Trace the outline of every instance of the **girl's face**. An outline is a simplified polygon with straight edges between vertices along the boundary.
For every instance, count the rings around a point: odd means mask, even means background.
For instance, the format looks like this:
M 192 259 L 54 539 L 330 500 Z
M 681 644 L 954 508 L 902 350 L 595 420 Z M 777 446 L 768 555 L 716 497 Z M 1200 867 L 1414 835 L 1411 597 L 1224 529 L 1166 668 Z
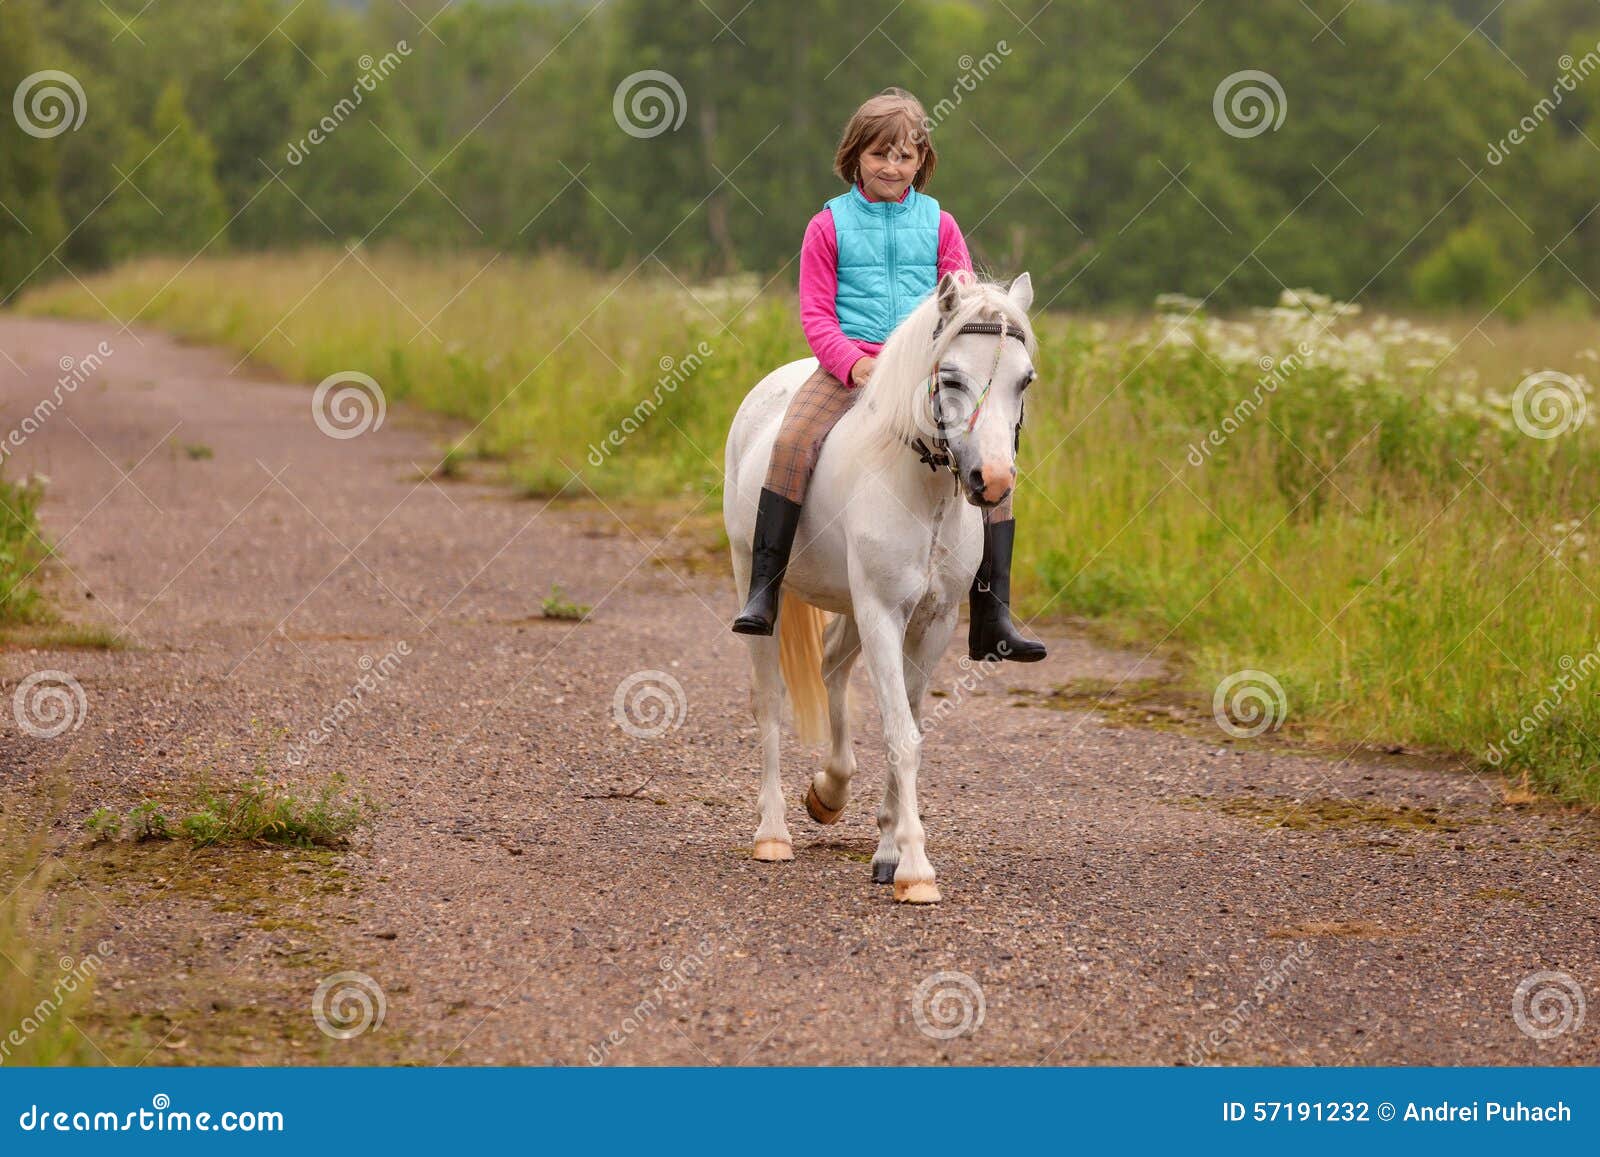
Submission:
M 882 140 L 869 146 L 860 156 L 859 163 L 864 192 L 871 200 L 886 201 L 898 201 L 912 181 L 921 165 L 923 152 L 914 144 L 903 140 L 897 143 Z

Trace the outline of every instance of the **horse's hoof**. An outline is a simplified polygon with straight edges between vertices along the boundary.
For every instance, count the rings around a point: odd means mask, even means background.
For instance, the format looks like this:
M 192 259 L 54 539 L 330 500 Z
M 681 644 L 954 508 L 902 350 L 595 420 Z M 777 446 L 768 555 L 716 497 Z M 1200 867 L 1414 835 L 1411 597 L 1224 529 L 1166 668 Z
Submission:
M 768 862 L 781 862 L 794 860 L 794 854 L 792 845 L 789 841 L 778 839 L 765 839 L 756 842 L 754 849 L 754 857 L 757 861 Z
M 816 793 L 813 783 L 808 789 L 804 802 L 806 810 L 812 819 L 822 825 L 830 825 L 838 821 L 844 810 L 843 806 L 836 809 L 830 809 L 823 805 Z
M 873 861 L 872 866 L 872 878 L 874 883 L 884 885 L 893 884 L 897 863 L 893 862 L 881 862 Z
M 918 881 L 894 881 L 894 898 L 896 902 L 916 904 L 929 904 L 941 902 L 941 895 L 936 883 L 930 880 Z

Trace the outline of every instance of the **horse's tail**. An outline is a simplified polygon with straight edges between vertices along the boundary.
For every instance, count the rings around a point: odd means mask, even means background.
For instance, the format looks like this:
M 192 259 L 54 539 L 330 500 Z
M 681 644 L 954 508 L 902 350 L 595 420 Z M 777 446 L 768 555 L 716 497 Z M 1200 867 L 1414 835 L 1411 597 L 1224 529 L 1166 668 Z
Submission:
M 826 616 L 824 611 L 785 592 L 781 596 L 778 629 L 781 673 L 791 701 L 796 732 L 803 745 L 814 747 L 823 745 L 828 739 L 829 725 L 827 693 L 822 676 L 823 635 Z

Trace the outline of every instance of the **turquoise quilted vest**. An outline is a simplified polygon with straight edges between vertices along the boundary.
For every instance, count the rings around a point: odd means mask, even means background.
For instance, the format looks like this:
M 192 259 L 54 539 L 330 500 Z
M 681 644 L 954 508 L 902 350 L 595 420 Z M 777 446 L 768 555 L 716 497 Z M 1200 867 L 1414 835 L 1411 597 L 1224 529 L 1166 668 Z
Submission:
M 855 185 L 847 192 L 827 201 L 837 240 L 838 257 L 836 309 L 842 332 L 854 339 L 879 343 L 936 287 L 940 212 L 937 200 L 910 188 L 901 202 L 870 202 Z

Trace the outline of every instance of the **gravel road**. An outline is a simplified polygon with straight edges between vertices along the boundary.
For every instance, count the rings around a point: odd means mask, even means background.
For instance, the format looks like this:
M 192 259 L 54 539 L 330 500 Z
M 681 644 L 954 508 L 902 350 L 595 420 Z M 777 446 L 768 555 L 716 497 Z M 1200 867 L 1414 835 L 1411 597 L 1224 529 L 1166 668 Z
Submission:
M 724 556 L 711 550 L 718 507 L 608 506 L 576 485 L 556 501 L 520 498 L 490 477 L 429 479 L 451 425 L 398 404 L 362 436 L 330 438 L 313 419 L 311 390 L 148 330 L 0 316 L 0 426 L 15 430 L 64 373 L 103 342 L 113 351 L 9 457 L 7 476 L 48 475 L 43 526 L 61 550 L 46 583 L 66 622 L 120 631 L 124 649 L 66 649 L 47 640 L 0 649 L 0 797 L 10 820 L 51 823 L 68 934 L 106 945 L 90 1037 L 145 1062 L 592 1064 L 1600 1063 L 1600 1012 L 1580 1020 L 1574 993 L 1600 994 L 1600 823 L 1554 806 L 1506 804 L 1503 784 L 1442 764 L 1229 742 L 1218 728 L 1128 726 L 1127 713 L 1056 709 L 1045 695 L 1059 684 L 1160 676 L 1160 664 L 1052 630 L 1050 661 L 975 678 L 946 656 L 920 793 L 943 904 L 900 908 L 869 877 L 883 764 L 876 714 L 861 670 L 858 793 L 840 824 L 820 829 L 798 802 L 816 756 L 786 746 L 794 863 L 752 861 L 757 766 L 744 643 L 725 628 L 736 608 Z M 132 842 L 90 846 L 82 822 L 94 806 L 181 799 L 201 775 L 238 781 L 260 761 L 269 777 L 303 790 L 341 771 L 371 797 L 373 821 L 338 855 Z M 24 679 L 45 669 L 69 673 L 85 691 L 79 726 L 51 739 L 23 733 L 11 700 Z M 344 972 L 368 999 L 383 1021 L 349 1040 L 321 1033 L 311 1012 L 319 982 Z M 618 686 L 642 670 L 668 716 L 660 735 L 616 717 Z M 581 624 L 540 617 L 553 584 L 594 612 Z M 302 740 L 329 713 L 342 716 L 325 742 Z

